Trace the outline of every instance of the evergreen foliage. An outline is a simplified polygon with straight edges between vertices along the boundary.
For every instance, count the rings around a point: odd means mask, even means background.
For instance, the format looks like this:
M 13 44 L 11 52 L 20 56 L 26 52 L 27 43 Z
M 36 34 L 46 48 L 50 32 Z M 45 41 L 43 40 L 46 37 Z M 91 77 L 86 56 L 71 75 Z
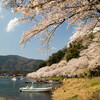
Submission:
M 60 50 L 56 53 L 53 53 L 50 57 L 49 55 L 49 59 L 46 61 L 41 62 L 38 66 L 37 69 L 41 68 L 47 65 L 48 66 L 53 65 L 51 64 L 57 63 L 64 57 L 67 50 L 68 49 L 62 49 L 64 50 Z
M 41 62 L 38 66 L 37 69 L 37 70 L 47 65 L 46 61 Z
M 86 49 L 86 47 L 85 47 L 79 42 L 75 43 L 72 45 L 71 43 L 70 46 L 67 51 L 66 61 L 67 60 L 68 61 L 72 59 L 73 58 L 79 58 L 81 56 L 79 55 L 81 50 L 84 49 Z
M 72 43 L 69 44 L 70 47 L 69 48 L 60 50 L 56 53 L 53 53 L 50 57 L 49 55 L 49 59 L 46 61 L 44 61 L 38 65 L 37 69 L 47 66 L 49 66 L 55 63 L 61 62 L 60 61 L 65 55 L 66 53 L 66 60 L 68 61 L 72 59 L 73 58 L 78 58 L 81 56 L 79 55 L 81 50 L 88 48 L 84 46 L 79 42 L 73 42 L 75 43 L 70 44 Z
M 60 50 L 56 53 L 52 54 L 52 56 L 49 56 L 48 63 L 49 66 L 53 64 L 53 63 L 57 63 L 64 57 L 65 53 L 63 50 Z
M 89 71 L 90 72 L 90 76 L 93 77 L 94 76 L 98 76 L 96 77 L 100 76 L 100 66 L 98 65 L 97 67 Z

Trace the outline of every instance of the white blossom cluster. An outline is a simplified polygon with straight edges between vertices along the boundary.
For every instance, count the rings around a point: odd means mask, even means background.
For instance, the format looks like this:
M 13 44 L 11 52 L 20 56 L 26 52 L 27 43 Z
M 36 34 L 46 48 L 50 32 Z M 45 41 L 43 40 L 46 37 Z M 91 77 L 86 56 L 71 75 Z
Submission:
M 46 66 L 40 69 L 35 72 L 34 72 L 27 74 L 27 77 L 31 77 L 37 79 L 48 77 L 54 77 L 63 76 L 67 76 L 71 77 L 77 75 L 79 75 L 83 73 L 88 69 L 93 69 L 97 67 L 98 66 L 100 66 L 100 32 L 99 32 L 95 34 L 95 38 L 93 38 L 93 39 L 88 47 L 88 49 L 82 50 L 80 54 L 81 57 L 76 59 L 76 58 L 73 59 L 68 62 L 65 61 L 67 60 L 62 60 L 62 61 L 56 64 L 54 64 L 50 66 Z
M 40 36 L 41 42 L 43 45 L 44 43 L 43 48 L 44 48 L 48 50 L 49 48 L 49 43 L 55 34 L 55 30 L 66 21 L 68 26 L 72 25 L 73 24 L 77 25 L 76 30 L 76 32 L 85 31 L 82 33 L 88 33 L 92 32 L 95 27 L 97 27 L 97 26 L 100 21 L 100 0 L 3 0 L 3 4 L 7 6 L 8 4 L 12 8 L 14 13 L 22 12 L 22 17 L 18 19 L 23 21 L 21 22 L 27 22 L 27 21 L 35 23 L 29 30 L 24 32 L 22 36 L 22 38 L 20 42 L 23 45 L 29 40 L 34 37 L 38 35 Z M 100 26 L 100 25 L 98 26 L 99 28 Z

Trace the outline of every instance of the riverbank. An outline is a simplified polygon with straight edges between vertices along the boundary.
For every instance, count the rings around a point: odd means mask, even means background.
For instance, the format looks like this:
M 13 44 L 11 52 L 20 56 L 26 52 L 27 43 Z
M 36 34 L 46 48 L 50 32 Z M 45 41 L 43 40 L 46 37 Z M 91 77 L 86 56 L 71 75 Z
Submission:
M 62 81 L 63 85 L 61 87 L 54 91 L 52 96 L 53 100 L 100 100 L 100 77 L 97 77 L 95 78 L 90 79 L 86 78 L 77 78 L 65 79 Z

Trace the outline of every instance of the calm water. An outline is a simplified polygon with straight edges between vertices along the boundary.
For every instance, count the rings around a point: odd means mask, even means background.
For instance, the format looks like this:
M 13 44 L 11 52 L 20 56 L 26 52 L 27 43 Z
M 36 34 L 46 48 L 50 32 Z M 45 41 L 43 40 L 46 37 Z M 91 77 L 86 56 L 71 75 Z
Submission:
M 0 78 L 0 97 L 6 97 L 7 99 L 8 100 L 52 100 L 51 97 L 51 93 L 35 93 L 21 92 L 20 93 L 19 88 L 28 85 L 26 84 L 22 84 L 24 83 L 20 80 L 15 81 L 15 82 L 10 79 L 12 78 Z M 45 86 L 45 84 L 34 84 L 34 87 L 41 87 Z M 30 85 L 32 84 L 27 84 Z

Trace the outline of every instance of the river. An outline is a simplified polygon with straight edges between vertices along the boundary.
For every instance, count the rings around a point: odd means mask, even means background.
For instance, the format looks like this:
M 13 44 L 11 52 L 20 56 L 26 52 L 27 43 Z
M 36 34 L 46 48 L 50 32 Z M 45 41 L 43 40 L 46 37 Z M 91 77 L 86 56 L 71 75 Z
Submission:
M 12 81 L 11 78 L 0 78 L 0 97 L 4 97 L 8 99 L 6 100 L 52 100 L 51 95 L 51 93 L 36 93 L 30 92 L 32 93 L 26 92 L 21 92 L 20 93 L 19 88 L 25 86 L 30 85 L 32 84 L 24 84 L 22 80 L 17 79 L 17 81 Z M 45 86 L 45 84 L 33 84 L 34 87 L 41 87 Z

